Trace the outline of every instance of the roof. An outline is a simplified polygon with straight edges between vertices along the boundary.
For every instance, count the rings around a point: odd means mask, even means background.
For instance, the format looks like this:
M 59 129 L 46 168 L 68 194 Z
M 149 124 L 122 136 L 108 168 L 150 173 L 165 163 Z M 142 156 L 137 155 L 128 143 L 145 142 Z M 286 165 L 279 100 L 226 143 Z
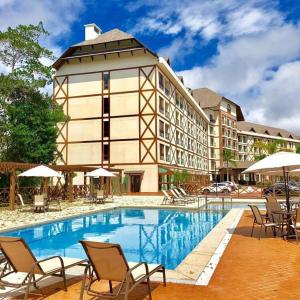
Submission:
M 204 108 L 211 108 L 219 106 L 222 100 L 226 100 L 232 103 L 236 106 L 237 110 L 237 120 L 240 121 L 244 120 L 244 117 L 240 106 L 231 100 L 223 96 L 208 88 L 199 88 L 193 90 L 193 96 L 203 109 Z
M 89 40 L 85 40 L 79 43 L 75 44 L 70 47 L 53 63 L 52 68 L 59 69 L 61 65 L 63 65 L 65 61 L 76 58 L 80 59 L 84 57 L 92 57 L 102 55 L 106 56 L 106 55 L 123 52 L 134 51 L 138 51 L 142 50 L 147 51 L 153 55 L 153 56 L 157 57 L 157 54 L 143 44 L 133 36 L 130 34 L 122 31 L 118 29 L 112 29 L 112 30 L 102 33 L 94 39 Z M 132 42 L 130 46 L 125 47 L 113 42 L 127 41 L 125 40 L 131 40 Z M 94 49 L 93 45 L 101 45 L 102 43 L 105 46 L 103 50 Z M 108 49 L 105 47 L 110 43 L 114 43 L 112 48 Z M 82 47 L 86 48 L 83 53 Z M 91 47 L 84 47 L 89 46 Z
M 277 128 L 259 124 L 244 121 L 240 121 L 238 122 L 237 123 L 237 129 L 241 131 L 251 132 L 261 134 L 285 138 L 294 139 L 300 140 L 299 136 L 291 132 L 284 129 Z
M 83 41 L 74 45 L 73 46 L 73 47 L 82 46 L 92 45 L 117 41 L 125 40 L 129 39 L 134 38 L 132 35 L 122 31 L 116 28 L 99 35 L 99 36 L 94 39 L 88 40 Z

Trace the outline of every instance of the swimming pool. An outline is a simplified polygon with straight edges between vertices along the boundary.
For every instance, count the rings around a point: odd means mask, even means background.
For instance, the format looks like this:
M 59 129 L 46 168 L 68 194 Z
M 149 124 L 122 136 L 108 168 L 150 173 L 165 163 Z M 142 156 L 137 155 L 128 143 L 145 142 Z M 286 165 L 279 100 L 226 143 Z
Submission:
M 31 227 L 15 231 L 7 232 L 1 235 L 12 236 L 16 236 L 24 238 L 36 256 L 40 257 L 56 255 L 78 258 L 85 258 L 84 252 L 78 241 L 84 239 L 105 242 L 119 243 L 122 247 L 128 261 L 145 261 L 149 263 L 162 263 L 168 269 L 174 269 L 211 230 L 223 217 L 228 212 L 223 210 L 209 211 L 201 210 L 197 211 L 174 209 L 132 209 L 122 208 L 97 213 Z

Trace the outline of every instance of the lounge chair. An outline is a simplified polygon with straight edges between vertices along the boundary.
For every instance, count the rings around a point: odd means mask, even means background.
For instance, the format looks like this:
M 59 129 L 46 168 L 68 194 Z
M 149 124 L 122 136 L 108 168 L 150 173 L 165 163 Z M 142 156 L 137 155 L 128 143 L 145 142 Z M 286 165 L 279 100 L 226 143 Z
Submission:
M 127 300 L 130 292 L 140 284 L 146 281 L 148 286 L 148 293 L 151 300 L 150 276 L 157 272 L 162 272 L 164 284 L 166 286 L 165 267 L 159 264 L 148 264 L 144 262 L 134 263 L 127 262 L 127 261 L 119 244 L 115 244 L 87 241 L 80 241 L 85 251 L 90 263 L 85 269 L 79 300 L 83 299 L 85 290 L 89 296 L 100 297 L 115 298 L 122 294 L 124 295 L 124 299 Z M 109 292 L 105 293 L 94 290 L 92 287 L 94 283 L 101 280 L 109 281 Z M 113 288 L 112 282 L 119 283 Z
M 178 196 L 178 194 L 176 194 L 176 193 L 172 188 L 170 191 L 173 197 L 174 204 L 175 203 L 181 204 L 181 203 L 185 205 L 186 204 L 188 204 L 189 200 L 190 199 L 186 199 L 183 197 Z
M 173 203 L 174 201 L 173 197 L 170 196 L 166 190 L 162 190 L 162 192 L 164 195 L 163 201 L 162 201 L 161 205 L 165 205 Z
M 33 208 L 34 211 L 39 212 L 43 211 L 44 212 L 46 211 L 47 207 L 46 198 L 45 200 L 44 195 L 34 195 Z
M 298 245 L 299 243 L 299 241 L 298 232 L 296 231 L 300 230 L 300 208 L 297 208 L 296 210 L 296 214 L 294 220 L 293 218 L 293 223 L 291 225 L 292 228 L 294 229 L 297 242 Z
M 177 193 L 178 196 L 185 199 L 190 202 L 193 203 L 195 202 L 197 197 L 193 195 L 189 195 L 185 193 L 182 192 L 180 188 L 176 188 L 174 189 L 175 193 Z
M 23 208 L 25 207 L 25 204 L 22 196 L 19 192 L 17 195 L 17 197 L 20 203 L 22 209 Z
M 265 232 L 268 228 L 272 228 L 273 232 L 274 235 L 275 233 L 277 223 L 272 222 L 268 222 L 264 219 L 257 206 L 251 205 L 249 205 L 253 214 L 254 219 L 253 222 L 251 233 L 251 237 L 253 236 L 253 232 L 255 224 L 256 225 L 260 225 L 259 240 L 261 236 L 261 231 L 264 226 L 265 230 Z
M 65 258 L 58 256 L 53 256 L 45 259 L 37 260 L 26 243 L 22 238 L 10 237 L 0 237 L 0 248 L 12 270 L 6 272 L 2 272 L 0 276 L 0 287 L 10 287 L 19 288 L 26 287 L 24 299 L 27 299 L 32 285 L 37 288 L 37 283 L 47 277 L 51 276 L 62 277 L 65 291 L 67 290 L 66 281 L 65 270 L 77 265 L 83 265 L 87 261 L 81 259 Z
M 104 194 L 104 190 L 96 190 L 96 192 L 94 196 L 93 201 L 95 203 L 99 203 L 104 204 L 105 196 Z

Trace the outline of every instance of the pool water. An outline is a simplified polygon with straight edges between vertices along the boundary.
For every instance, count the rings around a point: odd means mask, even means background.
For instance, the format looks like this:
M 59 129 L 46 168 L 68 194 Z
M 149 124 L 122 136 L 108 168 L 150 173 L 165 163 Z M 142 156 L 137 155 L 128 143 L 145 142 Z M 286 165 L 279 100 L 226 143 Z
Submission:
M 168 269 L 175 269 L 180 263 L 191 251 L 211 230 L 223 217 L 227 211 L 215 210 L 217 211 L 192 211 L 176 209 L 116 209 L 97 213 L 31 227 L 24 229 L 5 233 L 6 236 L 16 236 L 24 238 L 36 256 L 41 257 L 56 255 L 78 258 L 85 258 L 85 254 L 81 245 L 77 242 L 84 239 L 96 241 L 116 243 L 121 245 L 128 261 L 145 261 L 148 263 L 161 263 Z

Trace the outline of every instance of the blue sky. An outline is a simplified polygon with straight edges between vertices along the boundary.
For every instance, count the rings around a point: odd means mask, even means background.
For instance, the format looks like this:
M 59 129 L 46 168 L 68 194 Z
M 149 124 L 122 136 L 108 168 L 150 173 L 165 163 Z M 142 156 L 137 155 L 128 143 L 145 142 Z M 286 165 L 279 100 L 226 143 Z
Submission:
M 59 0 L 0 0 L 0 30 L 19 24 L 36 23 L 41 20 L 52 36 L 42 42 L 53 50 L 57 56 L 70 45 L 83 40 L 83 25 L 94 22 L 105 31 L 115 28 L 130 32 L 150 48 L 161 55 L 170 57 L 172 66 L 178 74 L 184 75 L 186 85 L 193 88 L 208 87 L 239 103 L 242 107 L 247 120 L 289 129 L 300 133 L 300 96 L 300 0 L 294 0 L 184 0 L 175 0 L 171 1 L 161 0 L 128 1 L 114 0 Z M 0 71 L 5 69 L 0 66 Z

